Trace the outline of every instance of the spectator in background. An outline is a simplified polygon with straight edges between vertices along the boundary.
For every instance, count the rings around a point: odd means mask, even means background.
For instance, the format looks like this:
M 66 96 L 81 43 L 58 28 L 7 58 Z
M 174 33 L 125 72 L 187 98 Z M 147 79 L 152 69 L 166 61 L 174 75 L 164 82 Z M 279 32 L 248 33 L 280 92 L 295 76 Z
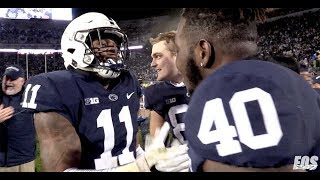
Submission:
M 275 56 L 270 59 L 268 59 L 268 61 L 281 65 L 290 69 L 299 74 L 300 72 L 300 65 L 297 61 L 293 56 L 288 56 L 282 55 L 284 56 Z
M 316 72 L 319 71 L 320 65 L 320 56 L 318 52 L 317 51 L 317 55 L 316 59 L 312 61 L 311 66 L 314 72 L 315 70 Z
M 276 56 L 272 58 L 267 60 L 268 61 L 279 64 L 292 70 L 299 74 L 303 74 L 301 75 L 312 85 L 310 86 L 320 94 L 320 76 L 314 77 L 315 72 L 309 73 L 306 68 L 306 67 L 302 65 L 304 67 L 300 69 L 300 65 L 293 56 Z
M 1 137 L 0 144 L 1 150 L 0 155 L 0 172 L 34 172 L 35 170 L 36 147 L 36 143 L 35 130 L 33 120 L 33 113 L 22 108 L 23 91 L 23 87 L 25 82 L 25 74 L 23 69 L 18 66 L 12 65 L 7 67 L 4 73 L 2 81 L 2 92 L 3 90 L 2 101 L 3 105 L 1 105 L 0 112 L 7 111 L 7 113 L 12 115 L 7 116 L 5 121 L 1 123 Z M 12 116 L 13 110 L 9 107 L 11 106 L 14 108 L 15 114 Z M 2 107 L 8 107 L 3 109 Z
M 27 14 L 24 10 L 24 8 L 18 8 L 17 11 L 17 17 L 15 18 L 20 19 L 28 19 L 28 15 Z
M 18 8 L 8 8 L 6 15 L 7 18 L 16 18 L 18 14 L 17 13 Z
M 318 77 L 313 77 L 311 83 L 312 81 L 312 88 L 314 88 L 320 95 L 320 76 L 316 76 Z
M 303 66 L 301 66 L 300 69 L 300 74 L 299 72 L 300 76 L 302 76 L 309 84 L 313 84 L 311 82 L 311 78 L 312 76 L 310 72 L 309 74 L 308 68 L 307 68 Z
M 308 67 L 309 66 L 309 62 L 307 58 L 305 58 L 299 62 L 300 66 L 303 66 Z
M 144 107 L 144 87 L 142 86 L 143 82 L 140 78 L 139 81 L 141 87 L 141 91 L 142 95 L 140 99 L 140 107 L 137 120 L 138 122 L 138 127 L 140 128 L 141 136 L 141 142 L 140 144 L 143 149 L 145 149 L 145 140 L 146 136 L 149 132 L 149 122 L 150 110 L 149 110 Z

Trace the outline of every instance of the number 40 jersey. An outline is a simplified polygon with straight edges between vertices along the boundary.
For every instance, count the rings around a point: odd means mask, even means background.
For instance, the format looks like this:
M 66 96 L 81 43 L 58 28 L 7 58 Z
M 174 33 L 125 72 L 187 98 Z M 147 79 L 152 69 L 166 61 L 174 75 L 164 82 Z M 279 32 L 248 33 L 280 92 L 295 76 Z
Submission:
M 136 121 L 139 108 L 139 101 L 141 94 L 140 86 L 137 80 L 130 72 L 122 72 L 119 78 L 115 79 L 116 82 L 110 84 L 108 90 L 104 88 L 102 84 L 95 80 L 88 74 L 74 70 L 64 70 L 37 75 L 29 79 L 26 84 L 23 106 L 27 108 L 35 110 L 35 112 L 56 112 L 68 119 L 75 128 L 80 138 L 82 149 L 80 168 L 93 169 L 103 169 L 110 168 L 125 164 L 134 161 L 136 155 L 135 151 L 136 145 L 137 121 Z
M 282 66 L 268 62 L 251 60 L 249 61 L 244 60 L 225 65 L 216 71 L 203 81 L 192 95 L 188 110 L 185 115 L 186 135 L 189 145 L 189 153 L 192 163 L 192 171 L 201 171 L 201 165 L 206 159 L 209 160 L 242 167 L 252 167 L 261 168 L 276 167 L 293 164 L 295 156 L 320 156 L 320 100 L 319 96 L 304 79 L 294 72 Z

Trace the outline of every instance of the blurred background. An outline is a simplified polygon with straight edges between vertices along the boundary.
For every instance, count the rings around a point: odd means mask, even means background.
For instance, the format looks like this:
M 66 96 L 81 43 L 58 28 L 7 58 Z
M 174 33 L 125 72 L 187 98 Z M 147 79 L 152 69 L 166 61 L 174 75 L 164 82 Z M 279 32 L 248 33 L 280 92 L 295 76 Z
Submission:
M 126 62 L 129 68 L 135 72 L 139 79 L 146 81 L 154 81 L 156 75 L 150 67 L 151 57 L 150 58 L 151 46 L 148 41 L 150 37 L 155 37 L 158 33 L 177 29 L 178 18 L 181 12 L 181 8 L 0 8 L 0 73 L 4 73 L 4 68 L 9 64 L 18 64 L 26 68 L 28 77 L 41 73 L 64 69 L 63 61 L 60 51 L 60 40 L 63 32 L 68 23 L 73 19 L 84 13 L 92 11 L 103 13 L 116 20 L 123 31 L 127 33 L 131 47 L 139 47 L 131 50 L 132 54 L 130 61 Z M 319 40 L 320 36 L 319 25 L 320 13 L 319 8 L 270 8 L 268 14 L 268 21 L 258 26 L 260 51 L 260 57 L 284 54 L 293 56 L 304 66 L 315 75 L 318 73 L 320 64 L 319 47 Z

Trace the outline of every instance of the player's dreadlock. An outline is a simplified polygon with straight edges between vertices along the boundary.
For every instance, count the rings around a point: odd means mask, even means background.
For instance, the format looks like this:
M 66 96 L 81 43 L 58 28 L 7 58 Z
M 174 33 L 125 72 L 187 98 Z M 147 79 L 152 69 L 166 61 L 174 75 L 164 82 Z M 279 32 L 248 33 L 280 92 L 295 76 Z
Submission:
M 217 45 L 227 53 L 240 57 L 252 56 L 251 55 L 256 53 L 257 49 L 256 41 L 258 36 L 256 26 L 256 22 L 262 22 L 266 20 L 266 8 L 185 8 L 182 13 L 182 17 L 186 20 L 184 26 L 182 30 L 185 37 L 188 41 L 192 47 L 197 43 L 196 40 L 201 39 L 206 39 L 213 43 L 216 47 Z M 198 32 L 204 32 L 202 33 L 196 33 Z

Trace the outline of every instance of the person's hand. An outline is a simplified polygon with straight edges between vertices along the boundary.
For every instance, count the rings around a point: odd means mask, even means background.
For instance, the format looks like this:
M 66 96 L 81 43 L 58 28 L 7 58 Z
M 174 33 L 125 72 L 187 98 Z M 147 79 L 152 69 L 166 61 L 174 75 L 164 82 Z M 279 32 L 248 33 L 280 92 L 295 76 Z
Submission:
M 166 121 L 161 128 L 160 131 L 158 128 L 155 133 L 154 139 L 151 140 L 149 135 L 146 137 L 144 157 L 149 167 L 150 168 L 156 164 L 158 160 L 165 159 L 167 149 L 165 147 L 164 143 L 167 136 L 169 132 L 170 128 L 169 124 Z
M 4 107 L 2 103 L 0 106 L 0 123 L 1 123 L 11 118 L 14 112 L 14 108 L 10 106 L 5 108 Z
M 182 145 L 176 138 L 171 144 L 171 149 L 170 154 L 168 151 L 166 158 L 158 161 L 155 165 L 155 167 L 158 171 L 165 172 L 188 172 L 190 167 L 191 161 L 188 154 L 188 149 L 187 144 Z

